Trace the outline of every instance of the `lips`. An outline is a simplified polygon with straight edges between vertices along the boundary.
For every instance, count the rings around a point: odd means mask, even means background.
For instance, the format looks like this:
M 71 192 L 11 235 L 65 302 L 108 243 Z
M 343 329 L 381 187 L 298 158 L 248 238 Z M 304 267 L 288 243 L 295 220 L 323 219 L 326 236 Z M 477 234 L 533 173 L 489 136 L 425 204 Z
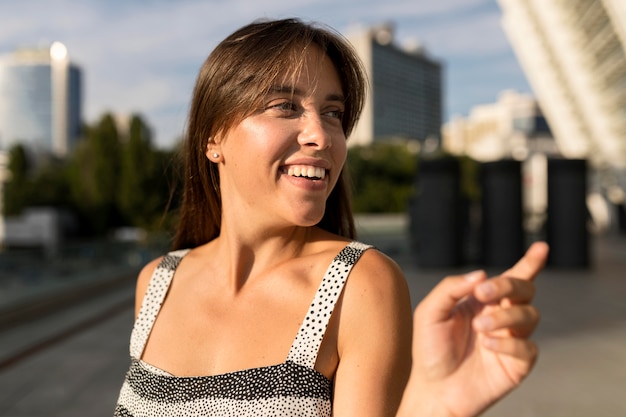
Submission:
M 297 177 L 302 177 L 310 179 L 324 179 L 326 175 L 326 171 L 324 168 L 308 165 L 290 165 L 283 168 L 283 172 L 290 176 Z

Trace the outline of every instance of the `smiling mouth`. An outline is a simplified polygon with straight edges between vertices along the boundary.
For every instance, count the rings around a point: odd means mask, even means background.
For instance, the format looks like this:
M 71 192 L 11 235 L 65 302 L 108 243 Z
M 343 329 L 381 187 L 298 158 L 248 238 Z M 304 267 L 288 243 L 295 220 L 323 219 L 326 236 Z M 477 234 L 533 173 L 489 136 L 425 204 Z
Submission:
M 326 170 L 323 168 L 313 166 L 305 165 L 291 165 L 282 169 L 283 172 L 290 176 L 295 177 L 300 177 L 313 180 L 320 180 L 325 178 L 326 174 Z

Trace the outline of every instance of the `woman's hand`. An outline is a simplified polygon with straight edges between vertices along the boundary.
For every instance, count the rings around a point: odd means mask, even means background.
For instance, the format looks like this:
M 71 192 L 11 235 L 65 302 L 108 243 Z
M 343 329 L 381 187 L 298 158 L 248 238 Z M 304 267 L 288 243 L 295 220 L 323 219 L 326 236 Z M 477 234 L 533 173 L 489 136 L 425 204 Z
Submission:
M 445 278 L 419 305 L 414 313 L 413 362 L 410 380 L 404 395 L 399 416 L 452 416 L 457 417 L 476 416 L 521 383 L 531 370 L 536 360 L 538 352 L 536 345 L 529 339 L 538 324 L 540 314 L 531 304 L 535 291 L 533 280 L 544 265 L 548 255 L 548 246 L 541 241 L 532 245 L 516 265 L 499 276 L 489 279 L 482 270 L 465 275 Z

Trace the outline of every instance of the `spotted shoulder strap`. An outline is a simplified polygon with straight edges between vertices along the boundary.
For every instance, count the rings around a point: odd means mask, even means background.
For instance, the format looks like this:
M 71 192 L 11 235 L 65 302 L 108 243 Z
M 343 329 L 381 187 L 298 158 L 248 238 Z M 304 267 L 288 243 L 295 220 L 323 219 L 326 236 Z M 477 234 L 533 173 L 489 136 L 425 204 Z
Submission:
M 137 317 L 131 334 L 130 349 L 131 358 L 139 359 L 142 354 L 149 335 L 162 305 L 177 267 L 182 259 L 189 251 L 188 249 L 169 252 L 161 261 L 154 271 L 143 299 L 141 307 Z
M 333 260 L 327 270 L 298 332 L 287 358 L 288 360 L 309 368 L 314 368 L 320 346 L 337 300 L 342 291 L 347 278 L 353 266 L 358 260 L 364 251 L 372 246 L 358 242 L 351 242 Z

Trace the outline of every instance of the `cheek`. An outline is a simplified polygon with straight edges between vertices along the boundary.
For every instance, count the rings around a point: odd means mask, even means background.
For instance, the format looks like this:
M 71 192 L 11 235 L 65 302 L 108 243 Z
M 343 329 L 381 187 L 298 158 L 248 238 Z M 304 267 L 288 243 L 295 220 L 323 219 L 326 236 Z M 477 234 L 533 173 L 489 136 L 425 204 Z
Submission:
M 265 121 L 260 121 L 256 123 L 250 123 L 246 126 L 245 135 L 248 147 L 248 151 L 258 155 L 264 155 L 267 157 L 274 157 L 278 155 L 288 147 L 292 145 L 293 132 L 285 124 L 275 123 L 269 123 Z
M 255 121 L 255 118 L 249 117 L 239 124 L 236 128 L 232 129 L 230 133 L 224 142 L 225 147 L 227 148 L 228 154 L 234 162 L 238 162 L 242 167 L 253 161 L 260 162 L 271 155 L 274 150 L 277 134 L 270 126 Z
M 339 140 L 334 143 L 333 146 L 333 150 L 335 153 L 335 162 L 339 165 L 344 166 L 347 158 L 347 143 L 345 139 L 343 141 Z
M 333 158 L 336 169 L 334 170 L 333 181 L 333 188 L 335 187 L 338 181 L 341 176 L 341 173 L 345 167 L 347 156 L 347 146 L 345 140 L 341 143 L 333 143 Z

